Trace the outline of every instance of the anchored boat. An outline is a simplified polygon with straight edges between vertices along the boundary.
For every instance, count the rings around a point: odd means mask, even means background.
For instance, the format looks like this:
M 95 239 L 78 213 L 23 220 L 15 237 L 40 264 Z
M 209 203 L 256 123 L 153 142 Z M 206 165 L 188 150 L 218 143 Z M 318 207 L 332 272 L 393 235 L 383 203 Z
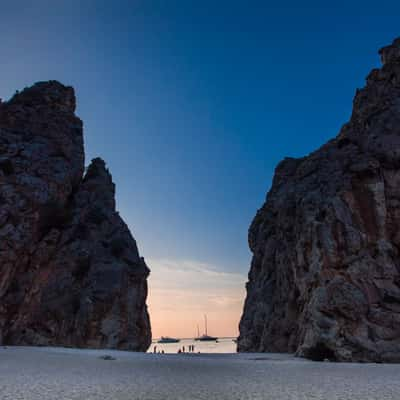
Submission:
M 170 343 L 179 343 L 180 341 L 180 339 L 168 337 L 161 337 L 158 341 L 158 343 L 165 343 L 163 344 Z
M 209 341 L 209 342 L 213 341 L 217 342 L 219 338 L 211 336 L 208 335 L 207 322 L 207 317 L 208 316 L 204 315 L 205 325 L 205 334 L 204 334 L 200 336 L 198 328 L 198 335 L 196 339 L 195 337 L 195 341 L 202 341 L 204 342 Z

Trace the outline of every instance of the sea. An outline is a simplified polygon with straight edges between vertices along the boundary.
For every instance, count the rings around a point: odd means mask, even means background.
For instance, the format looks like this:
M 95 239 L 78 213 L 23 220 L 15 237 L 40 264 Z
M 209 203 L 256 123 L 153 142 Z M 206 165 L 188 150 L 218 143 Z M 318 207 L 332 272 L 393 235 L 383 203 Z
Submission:
M 181 339 L 179 343 L 157 343 L 157 339 L 153 340 L 152 344 L 147 352 L 154 352 L 154 348 L 156 345 L 156 352 L 162 352 L 171 354 L 180 352 L 179 350 L 183 351 L 183 346 L 185 352 L 189 352 L 189 346 L 194 344 L 194 353 L 236 353 L 236 344 L 233 340 L 237 338 L 219 338 L 217 342 L 204 342 L 196 341 L 193 339 Z

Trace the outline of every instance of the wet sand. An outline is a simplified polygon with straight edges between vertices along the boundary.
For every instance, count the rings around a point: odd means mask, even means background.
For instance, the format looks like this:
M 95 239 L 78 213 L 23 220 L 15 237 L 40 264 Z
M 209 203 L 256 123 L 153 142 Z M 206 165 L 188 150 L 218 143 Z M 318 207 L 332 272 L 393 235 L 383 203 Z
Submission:
M 274 399 L 306 400 L 319 399 L 339 400 L 400 399 L 400 365 L 372 364 L 317 363 L 294 358 L 288 355 L 266 354 L 175 354 L 156 355 L 104 350 L 83 350 L 52 348 L 0 347 L 0 400 L 7 400 L 112 400 L 188 400 L 205 399 L 209 400 Z M 109 355 L 116 360 L 100 359 L 105 355 Z

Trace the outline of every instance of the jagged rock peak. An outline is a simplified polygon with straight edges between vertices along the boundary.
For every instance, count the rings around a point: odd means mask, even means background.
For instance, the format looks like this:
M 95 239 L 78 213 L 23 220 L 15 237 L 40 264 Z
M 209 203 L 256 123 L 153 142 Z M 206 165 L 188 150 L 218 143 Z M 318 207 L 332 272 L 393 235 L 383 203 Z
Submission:
M 84 176 L 83 183 L 83 187 L 87 190 L 89 190 L 96 193 L 96 201 L 101 201 L 105 204 L 107 204 L 110 209 L 115 210 L 115 185 L 113 182 L 112 177 L 108 169 L 107 169 L 105 161 L 98 157 L 93 159 L 89 165 Z
M 299 159 L 287 158 L 278 165 L 273 182 L 265 203 L 257 213 L 249 229 L 249 243 L 253 256 L 247 286 L 247 296 L 240 326 L 239 351 L 291 352 L 315 360 L 378 362 L 400 362 L 400 129 L 400 39 L 396 39 L 393 44 L 380 50 L 383 66 L 369 73 L 365 88 L 358 90 L 354 99 L 352 115 L 337 137 L 306 157 Z
M 138 251 L 136 243 L 128 228 L 115 209 L 115 186 L 103 160 L 97 157 L 93 160 L 84 175 L 84 155 L 82 122 L 75 114 L 75 97 L 73 89 L 55 81 L 37 83 L 17 94 L 9 101 L 0 105 L 0 344 L 29 345 L 50 345 L 97 348 L 102 347 L 145 351 L 151 343 L 151 328 L 146 304 L 148 267 Z
M 88 180 L 97 179 L 103 181 L 107 183 L 112 184 L 112 177 L 108 169 L 107 169 L 105 161 L 102 158 L 98 157 L 93 159 L 89 165 L 85 174 L 84 180 Z
M 400 38 L 396 38 L 391 45 L 384 47 L 380 49 L 379 53 L 381 56 L 381 60 L 383 65 L 387 64 L 388 63 L 400 63 Z
M 49 81 L 37 82 L 33 86 L 26 88 L 22 91 L 15 94 L 8 103 L 13 104 L 18 103 L 27 106 L 45 106 L 59 109 L 68 112 L 75 112 L 76 106 L 76 101 L 74 89 L 69 86 L 65 86 L 59 82 L 54 80 Z

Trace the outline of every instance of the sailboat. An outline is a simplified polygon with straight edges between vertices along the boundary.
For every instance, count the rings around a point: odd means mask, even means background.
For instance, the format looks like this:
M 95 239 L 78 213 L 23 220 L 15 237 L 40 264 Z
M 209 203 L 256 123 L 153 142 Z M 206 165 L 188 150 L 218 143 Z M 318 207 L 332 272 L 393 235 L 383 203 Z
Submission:
M 197 341 L 217 341 L 218 338 L 211 336 L 208 335 L 207 322 L 207 317 L 208 316 L 204 315 L 205 325 L 205 334 L 204 334 L 200 336 L 199 333 L 199 328 L 198 330 L 198 334 L 197 338 L 194 339 Z

